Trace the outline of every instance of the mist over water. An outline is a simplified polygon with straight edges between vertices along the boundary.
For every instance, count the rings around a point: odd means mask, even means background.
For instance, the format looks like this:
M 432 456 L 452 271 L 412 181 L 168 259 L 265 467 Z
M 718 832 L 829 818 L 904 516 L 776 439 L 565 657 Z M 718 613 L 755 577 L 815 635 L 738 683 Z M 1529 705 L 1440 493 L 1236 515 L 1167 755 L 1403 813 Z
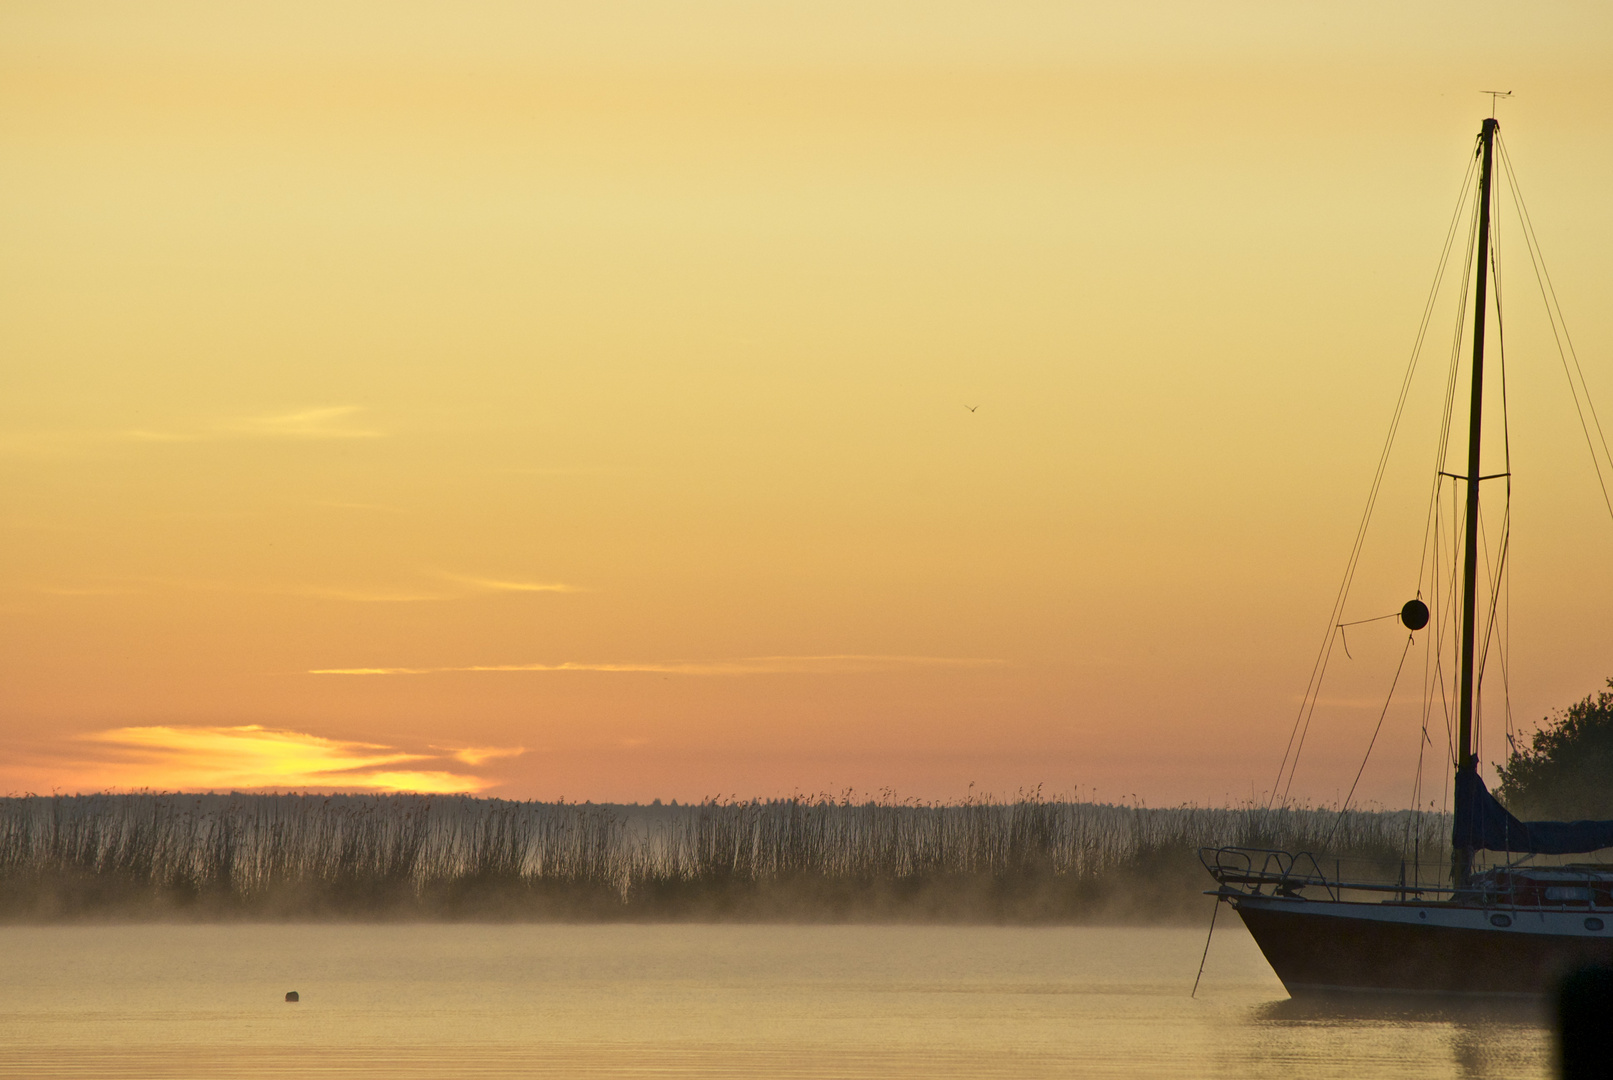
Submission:
M 1283 1077 L 1536 1077 L 1549 1073 L 1549 1035 L 1536 1008 L 1427 1006 L 1402 1002 L 1317 1005 L 1291 1002 L 1242 928 L 1220 923 L 1197 999 L 1188 998 L 1204 938 L 1202 930 L 1178 928 L 507 924 L 277 925 L 160 924 L 0 928 L 0 1075 L 41 1078 L 232 1078 L 735 1077 Z
M 1207 877 L 1198 850 L 1228 844 L 1310 851 L 1359 880 L 1413 881 L 1424 864 L 1439 872 L 1438 845 L 1450 827 L 1440 815 L 1404 812 L 1182 807 L 1157 809 L 1024 798 L 1012 803 L 914 804 L 812 800 L 703 803 L 685 807 L 534 803 L 460 797 L 134 794 L 0 798 L 0 920 L 40 922 L 107 918 L 580 920 L 822 922 L 1123 923 L 1200 922 Z

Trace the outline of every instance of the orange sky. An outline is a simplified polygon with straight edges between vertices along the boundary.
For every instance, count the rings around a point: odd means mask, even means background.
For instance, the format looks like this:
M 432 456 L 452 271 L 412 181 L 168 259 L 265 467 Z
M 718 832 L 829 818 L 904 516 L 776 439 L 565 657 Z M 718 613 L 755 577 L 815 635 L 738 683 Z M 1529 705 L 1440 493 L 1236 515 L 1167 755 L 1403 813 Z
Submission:
M 1516 90 L 1500 115 L 1593 392 L 1613 411 L 1612 14 L 1601 4 L 1280 5 L 814 4 L 191 3 L 9 5 L 0 27 L 0 791 L 245 786 L 468 791 L 611 801 L 884 789 L 931 799 L 1030 788 L 1162 801 L 1242 799 L 1269 786 L 1324 624 L 1489 86 Z M 1613 676 L 1613 535 L 1523 262 L 1505 278 L 1516 491 L 1510 687 L 1514 714 L 1529 723 Z M 1442 308 L 1350 614 L 1362 618 L 1397 608 L 1413 587 L 1442 362 L 1455 309 Z M 1362 628 L 1330 685 L 1295 793 L 1331 801 L 1353 776 L 1400 650 L 1398 634 Z M 1393 711 L 1361 788 L 1368 799 L 1405 804 L 1417 742 L 1415 690 Z

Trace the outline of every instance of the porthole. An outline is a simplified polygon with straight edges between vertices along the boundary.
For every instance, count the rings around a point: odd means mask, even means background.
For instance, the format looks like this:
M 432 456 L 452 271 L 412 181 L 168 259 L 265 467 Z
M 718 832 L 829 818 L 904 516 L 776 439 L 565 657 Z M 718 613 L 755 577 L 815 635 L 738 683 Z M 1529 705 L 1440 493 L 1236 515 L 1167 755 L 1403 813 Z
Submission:
M 1510 916 L 1503 914 L 1493 914 L 1490 919 L 1492 925 L 1503 928 L 1508 927 L 1512 924 L 1512 920 Z
M 1584 925 L 1587 930 L 1596 931 L 1600 931 L 1604 929 L 1604 923 L 1602 919 L 1595 917 L 1589 917 L 1584 920 Z
M 1426 919 L 1427 915 L 1426 911 L 1419 911 L 1419 919 Z

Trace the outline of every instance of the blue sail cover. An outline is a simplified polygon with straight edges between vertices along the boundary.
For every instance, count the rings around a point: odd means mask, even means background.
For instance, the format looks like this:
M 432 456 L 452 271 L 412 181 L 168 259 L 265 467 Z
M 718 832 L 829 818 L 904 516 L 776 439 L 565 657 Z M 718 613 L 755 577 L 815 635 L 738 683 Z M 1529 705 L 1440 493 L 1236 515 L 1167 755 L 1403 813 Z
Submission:
M 1613 821 L 1521 822 L 1492 796 L 1475 770 L 1461 770 L 1456 775 L 1453 841 L 1458 849 L 1544 854 L 1575 854 L 1613 847 Z

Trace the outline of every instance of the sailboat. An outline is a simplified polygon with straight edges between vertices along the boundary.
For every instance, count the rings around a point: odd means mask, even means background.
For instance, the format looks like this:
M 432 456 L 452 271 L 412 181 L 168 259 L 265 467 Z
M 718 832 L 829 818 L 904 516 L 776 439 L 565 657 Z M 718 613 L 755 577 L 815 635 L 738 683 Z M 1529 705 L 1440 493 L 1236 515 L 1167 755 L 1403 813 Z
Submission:
M 1200 856 L 1218 885 L 1211 894 L 1236 911 L 1285 987 L 1293 996 L 1344 991 L 1533 996 L 1549 992 L 1566 971 L 1589 962 L 1613 963 L 1613 866 L 1590 864 L 1530 865 L 1533 856 L 1569 856 L 1613 848 L 1613 821 L 1522 822 L 1490 793 L 1480 774 L 1474 743 L 1475 702 L 1483 663 L 1475 664 L 1479 606 L 1480 496 L 1481 476 L 1486 310 L 1490 290 L 1492 193 L 1498 126 L 1494 117 L 1484 120 L 1474 155 L 1478 181 L 1473 257 L 1474 312 L 1466 473 L 1446 475 L 1463 485 L 1462 531 L 1453 805 L 1449 886 L 1397 883 L 1343 880 L 1336 870 L 1330 877 L 1312 854 L 1242 848 L 1205 849 Z M 1428 625 L 1429 608 L 1420 598 L 1405 604 L 1399 619 L 1413 633 Z M 1474 860 L 1485 851 L 1519 859 L 1478 870 Z

